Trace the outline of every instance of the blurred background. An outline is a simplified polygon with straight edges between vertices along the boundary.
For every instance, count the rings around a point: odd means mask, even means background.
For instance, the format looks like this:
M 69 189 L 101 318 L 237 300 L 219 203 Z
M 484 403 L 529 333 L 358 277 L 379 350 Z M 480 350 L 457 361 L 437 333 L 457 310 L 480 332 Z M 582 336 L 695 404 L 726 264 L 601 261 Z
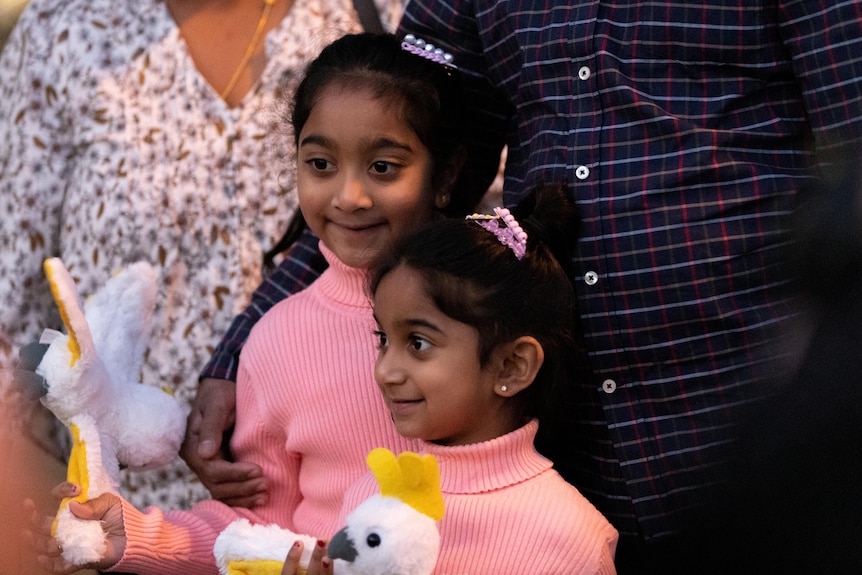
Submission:
M 23 511 L 22 503 L 25 498 L 33 499 L 42 513 L 51 514 L 58 504 L 50 495 L 50 489 L 65 478 L 65 468 L 58 461 L 46 456 L 44 451 L 31 442 L 20 430 L 11 426 L 12 416 L 6 412 L 6 406 L 0 404 L 0 436 L 3 440 L 0 444 L 0 460 L 5 463 L 0 467 L 0 515 L 4 520 L 0 522 L 0 554 L 3 558 L 0 574 L 45 575 L 45 571 L 38 567 L 28 545 L 21 539 L 21 530 L 30 527 L 29 519 Z M 0 0 L 0 52 L 27 1 L 28 0 Z M 96 571 L 83 571 L 80 573 L 94 575 Z
M 26 0 L 0 0 L 0 50 L 2 48 L 21 11 L 26 4 Z

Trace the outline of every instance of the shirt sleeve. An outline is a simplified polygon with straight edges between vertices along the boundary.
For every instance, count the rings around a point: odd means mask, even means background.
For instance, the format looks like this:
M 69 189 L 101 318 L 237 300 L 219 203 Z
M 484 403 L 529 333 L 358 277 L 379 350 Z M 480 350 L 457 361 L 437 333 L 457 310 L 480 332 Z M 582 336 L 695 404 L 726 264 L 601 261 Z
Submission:
M 307 287 L 320 275 L 327 265 L 318 247 L 318 240 L 310 230 L 306 229 L 270 276 L 266 278 L 253 294 L 251 304 L 239 315 L 234 319 L 227 332 L 216 348 L 210 360 L 201 372 L 201 378 L 215 378 L 236 381 L 240 352 L 252 328 L 263 315 L 277 303 Z
M 858 56 L 862 51 L 862 1 L 824 2 L 797 0 L 780 4 L 780 32 L 784 44 L 790 54 L 795 76 L 799 84 L 817 146 L 820 160 L 829 163 L 832 149 L 862 140 L 862 61 Z
M 159 575 L 165 573 L 183 573 L 187 575 L 209 575 L 217 570 L 212 548 L 218 536 L 230 523 L 243 517 L 255 523 L 261 523 L 247 510 L 234 509 L 216 501 L 207 500 L 199 503 L 189 511 L 164 511 L 156 507 L 150 507 L 142 512 L 123 499 L 123 522 L 126 535 L 126 544 L 123 557 L 106 572 L 130 573 Z

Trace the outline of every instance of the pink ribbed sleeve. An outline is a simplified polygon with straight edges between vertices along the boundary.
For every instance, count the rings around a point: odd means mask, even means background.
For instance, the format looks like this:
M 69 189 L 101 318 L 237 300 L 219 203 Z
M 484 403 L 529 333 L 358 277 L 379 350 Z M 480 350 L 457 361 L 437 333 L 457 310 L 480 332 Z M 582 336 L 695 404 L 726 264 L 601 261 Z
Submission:
M 150 507 L 143 513 L 124 500 L 123 505 L 123 518 L 127 539 L 127 543 L 123 559 L 107 571 L 145 575 L 163 575 L 167 573 L 182 573 L 186 575 L 218 575 L 212 551 L 216 536 L 231 522 L 243 516 L 255 522 L 255 515 L 245 510 L 234 509 L 215 501 L 203 501 L 187 512 L 181 511 L 164 512 L 156 507 Z

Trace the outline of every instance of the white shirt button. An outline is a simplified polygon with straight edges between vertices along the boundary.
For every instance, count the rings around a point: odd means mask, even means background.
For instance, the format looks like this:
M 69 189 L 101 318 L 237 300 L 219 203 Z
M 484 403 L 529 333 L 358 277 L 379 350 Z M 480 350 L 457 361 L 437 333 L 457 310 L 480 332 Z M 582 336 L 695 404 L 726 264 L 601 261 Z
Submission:
M 589 177 L 590 171 L 588 167 L 584 165 L 576 167 L 575 174 L 578 179 L 583 180 Z
M 611 379 L 606 379 L 602 384 L 602 388 L 605 393 L 610 394 L 614 393 L 617 387 L 617 385 L 615 381 Z
M 589 271 L 584 274 L 584 281 L 587 285 L 594 286 L 598 281 L 598 274 L 594 271 Z
M 580 80 L 584 81 L 590 78 L 591 74 L 590 68 L 586 66 L 582 66 L 578 71 L 578 76 Z

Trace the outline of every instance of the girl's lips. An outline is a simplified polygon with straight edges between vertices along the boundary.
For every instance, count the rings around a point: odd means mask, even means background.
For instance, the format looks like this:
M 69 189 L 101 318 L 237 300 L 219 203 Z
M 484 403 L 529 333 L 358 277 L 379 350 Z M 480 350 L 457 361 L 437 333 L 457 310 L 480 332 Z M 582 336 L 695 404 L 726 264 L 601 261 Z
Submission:
M 360 232 L 378 227 L 380 224 L 378 223 L 356 224 L 340 223 L 332 220 L 332 224 L 348 232 Z
M 402 400 L 404 399 L 394 400 L 388 400 L 389 409 L 393 416 L 398 417 L 403 417 L 409 415 L 415 411 L 418 405 L 425 401 L 421 399 L 409 400 Z
M 360 225 L 344 225 L 333 222 L 338 234 L 346 240 L 352 242 L 363 242 L 374 237 L 380 227 L 378 224 Z

